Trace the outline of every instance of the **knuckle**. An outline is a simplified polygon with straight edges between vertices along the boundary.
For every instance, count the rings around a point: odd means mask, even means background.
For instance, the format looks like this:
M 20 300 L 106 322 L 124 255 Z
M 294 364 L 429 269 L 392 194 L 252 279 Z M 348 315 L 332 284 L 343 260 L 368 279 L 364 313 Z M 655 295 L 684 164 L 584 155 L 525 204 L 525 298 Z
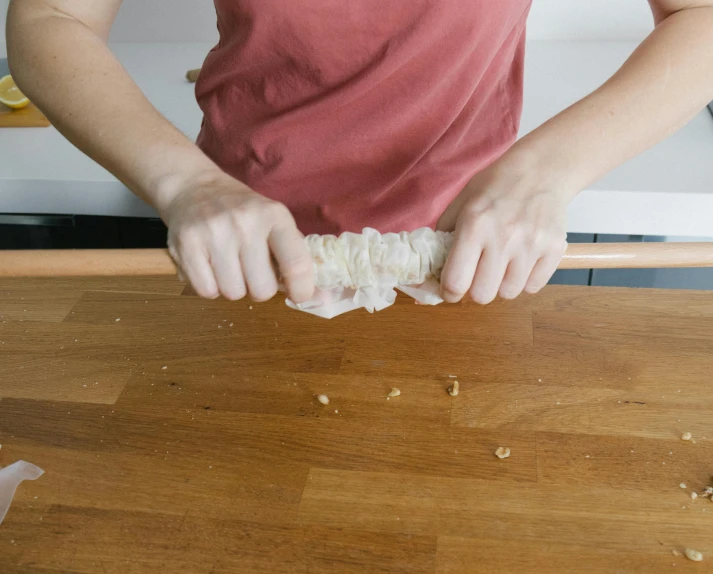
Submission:
M 566 240 L 558 234 L 547 232 L 542 231 L 535 234 L 532 242 L 543 250 L 558 252 L 566 247 Z
M 308 255 L 303 254 L 283 262 L 280 269 L 282 276 L 289 279 L 298 277 L 307 276 L 312 274 L 314 265 L 312 260 Z
M 174 244 L 178 251 L 191 250 L 197 249 L 201 247 L 203 242 L 202 239 L 202 235 L 198 228 L 194 225 L 187 225 L 177 231 L 174 237 Z
M 264 209 L 266 214 L 270 219 L 279 221 L 283 221 L 292 217 L 291 216 L 289 209 L 284 205 L 282 203 L 270 201 L 265 204 Z
M 230 215 L 230 221 L 233 231 L 239 238 L 244 239 L 248 238 L 254 235 L 255 229 L 255 223 L 253 219 L 245 214 L 242 210 L 233 210 Z
M 459 219 L 464 218 L 472 220 L 487 219 L 486 215 L 492 210 L 493 206 L 492 202 L 488 201 L 485 202 L 481 200 L 475 201 L 472 200 L 465 203 L 461 209 Z
M 522 238 L 522 234 L 517 226 L 511 223 L 504 223 L 493 229 L 489 236 L 490 240 L 493 245 L 499 248 L 504 249 L 508 248 L 520 242 Z
M 568 245 L 566 237 L 559 237 L 555 239 L 553 246 L 553 250 L 560 256 L 564 255 L 567 249 Z
M 455 253 L 456 251 L 463 253 L 468 257 L 479 257 L 484 247 L 487 243 L 481 232 L 483 230 L 468 230 L 470 231 L 460 233 L 456 238 L 450 253 Z
M 540 252 L 548 250 L 552 244 L 552 239 L 546 234 L 540 232 L 536 232 L 531 239 L 531 243 L 534 249 Z

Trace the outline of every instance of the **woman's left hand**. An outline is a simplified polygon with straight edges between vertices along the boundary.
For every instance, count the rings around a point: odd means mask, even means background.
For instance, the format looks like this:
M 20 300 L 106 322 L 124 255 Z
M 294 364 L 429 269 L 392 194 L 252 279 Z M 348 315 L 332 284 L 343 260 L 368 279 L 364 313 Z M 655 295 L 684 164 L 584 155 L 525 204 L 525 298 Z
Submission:
M 439 220 L 437 229 L 447 231 L 455 231 L 455 240 L 441 276 L 441 295 L 446 302 L 457 302 L 467 294 L 475 301 L 482 304 L 490 303 L 497 295 L 506 299 L 513 299 L 523 292 L 535 293 L 545 286 L 556 269 L 566 249 L 566 209 L 572 194 L 562 190 L 565 182 L 553 180 L 535 160 L 523 159 L 523 153 L 512 150 L 493 164 L 475 176 L 445 211 Z

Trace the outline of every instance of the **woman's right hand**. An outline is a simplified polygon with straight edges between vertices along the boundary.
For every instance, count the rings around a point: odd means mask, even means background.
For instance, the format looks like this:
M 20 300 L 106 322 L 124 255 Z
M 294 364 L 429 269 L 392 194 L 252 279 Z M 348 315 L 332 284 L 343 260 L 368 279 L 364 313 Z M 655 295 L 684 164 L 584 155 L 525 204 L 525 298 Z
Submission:
M 276 294 L 278 281 L 272 259 L 276 262 L 289 297 L 296 302 L 303 302 L 311 297 L 313 290 L 313 265 L 303 239 L 286 207 L 259 195 L 218 169 L 195 144 L 162 117 L 141 92 L 106 44 L 112 24 L 122 0 L 91 2 L 84 0 L 12 0 L 7 19 L 7 49 L 14 77 L 23 91 L 50 119 L 55 127 L 75 145 L 112 173 L 143 199 L 156 207 L 169 229 L 169 249 L 181 271 L 201 296 L 214 298 L 221 294 L 233 300 L 249 295 L 256 300 L 267 300 Z
M 247 294 L 256 301 L 266 301 L 278 292 L 278 279 L 273 262 L 274 257 L 289 298 L 298 303 L 308 300 L 314 292 L 313 265 L 309 252 L 289 210 L 282 204 L 261 196 L 240 182 L 220 171 L 182 183 L 171 195 L 171 200 L 159 207 L 159 211 L 168 228 L 168 247 L 183 276 L 189 280 L 198 295 L 208 298 L 215 298 L 221 295 L 230 300 L 239 300 Z

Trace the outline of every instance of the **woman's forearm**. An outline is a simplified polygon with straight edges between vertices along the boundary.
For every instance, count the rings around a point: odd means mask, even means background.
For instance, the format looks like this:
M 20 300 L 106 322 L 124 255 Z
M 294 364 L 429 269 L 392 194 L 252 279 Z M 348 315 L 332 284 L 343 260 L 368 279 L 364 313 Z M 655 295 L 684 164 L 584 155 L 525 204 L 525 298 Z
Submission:
M 14 0 L 8 14 L 8 54 L 13 76 L 22 90 L 48 117 L 56 128 L 76 146 L 111 172 L 135 192 L 159 209 L 168 202 L 180 180 L 189 180 L 198 174 L 218 171 L 213 163 L 190 141 L 155 110 L 105 44 L 108 28 L 94 27 L 54 8 L 42 0 Z
M 520 140 L 512 150 L 514 154 L 521 153 L 526 162 L 537 166 L 545 185 L 571 197 L 620 164 L 642 152 L 682 127 L 713 99 L 713 6 L 679 10 L 663 19 L 614 76 L 596 91 L 559 114 Z

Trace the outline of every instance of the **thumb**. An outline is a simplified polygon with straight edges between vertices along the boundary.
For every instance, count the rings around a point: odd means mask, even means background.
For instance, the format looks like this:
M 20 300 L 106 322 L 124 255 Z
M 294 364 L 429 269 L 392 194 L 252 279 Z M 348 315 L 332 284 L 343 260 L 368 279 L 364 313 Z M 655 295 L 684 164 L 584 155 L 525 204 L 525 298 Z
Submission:
M 455 230 L 461 207 L 463 203 L 462 194 L 454 199 L 441 215 L 436 224 L 436 230 L 441 231 L 450 232 Z

